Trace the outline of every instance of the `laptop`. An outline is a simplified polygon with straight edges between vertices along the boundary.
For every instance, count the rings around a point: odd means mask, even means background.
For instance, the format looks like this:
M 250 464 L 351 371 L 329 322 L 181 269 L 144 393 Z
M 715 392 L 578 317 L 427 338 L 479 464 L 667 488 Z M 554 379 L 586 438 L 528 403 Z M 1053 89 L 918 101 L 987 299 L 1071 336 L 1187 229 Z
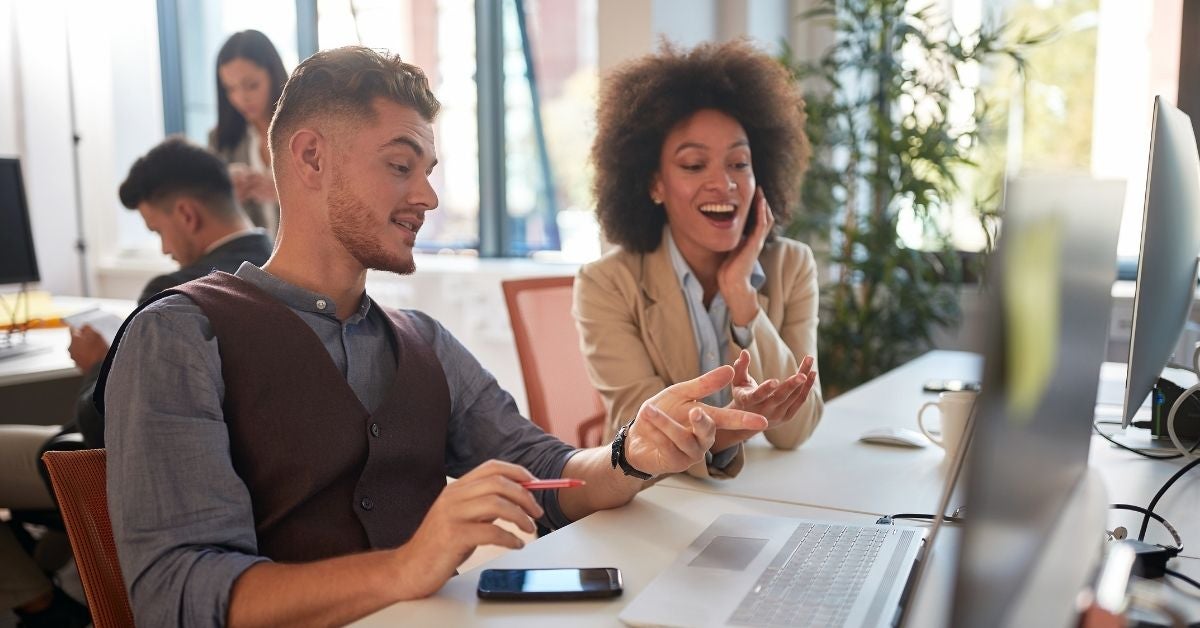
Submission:
M 912 598 L 912 585 L 919 581 L 926 553 L 944 522 L 940 514 L 929 528 L 883 524 L 867 525 L 783 517 L 726 514 L 718 517 L 618 616 L 623 623 L 638 626 L 895 626 Z M 937 513 L 946 512 L 973 433 L 976 412 L 973 407 L 965 429 L 964 440 L 949 465 Z

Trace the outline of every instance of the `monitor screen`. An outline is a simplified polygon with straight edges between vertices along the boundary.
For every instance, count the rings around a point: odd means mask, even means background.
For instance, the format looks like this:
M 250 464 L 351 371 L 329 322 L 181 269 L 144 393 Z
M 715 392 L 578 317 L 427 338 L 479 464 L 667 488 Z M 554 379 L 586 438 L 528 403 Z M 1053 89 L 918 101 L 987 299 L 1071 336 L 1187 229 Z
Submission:
M 1121 206 L 1120 194 L 1088 197 L 1078 185 L 1040 186 L 1038 194 L 1009 190 L 998 254 L 989 264 L 988 282 L 989 318 L 986 327 L 984 376 L 973 434 L 966 461 L 966 524 L 963 532 L 951 626 L 1007 626 L 1006 616 L 1017 608 L 1021 591 L 1063 509 L 1086 470 L 1101 365 L 1106 351 Z
M 26 283 L 39 281 L 39 274 L 32 236 L 31 226 L 19 160 L 14 158 L 0 158 L 0 284 Z
M 1123 413 L 1123 426 L 1128 427 L 1133 416 L 1150 392 L 1174 351 L 1189 314 L 1195 292 L 1197 256 L 1200 252 L 1200 161 L 1190 117 L 1156 97 L 1154 110 L 1141 243 L 1135 292 Z

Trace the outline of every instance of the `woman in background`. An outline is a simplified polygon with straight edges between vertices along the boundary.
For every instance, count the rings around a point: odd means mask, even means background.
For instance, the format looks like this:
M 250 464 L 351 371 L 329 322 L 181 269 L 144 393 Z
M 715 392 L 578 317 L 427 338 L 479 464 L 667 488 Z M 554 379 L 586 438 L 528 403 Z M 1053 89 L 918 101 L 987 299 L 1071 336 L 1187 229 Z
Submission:
M 768 418 L 767 440 L 776 448 L 793 449 L 811 435 L 824 408 L 815 369 L 818 293 L 815 258 L 808 246 L 773 234 L 775 224 L 785 224 L 797 200 L 809 153 L 802 99 L 795 81 L 781 64 L 744 41 L 701 45 L 687 52 L 666 44 L 659 52 L 628 63 L 603 80 L 592 157 L 596 171 L 594 186 L 599 221 L 607 239 L 619 247 L 581 269 L 575 282 L 574 311 L 589 372 L 608 409 L 607 437 L 634 416 L 642 403 L 663 387 L 688 379 L 724 363 L 733 363 L 736 373 L 733 386 L 703 401 L 712 405 L 737 407 Z M 728 477 L 738 474 L 744 459 L 741 443 L 754 433 L 720 429 L 706 468 L 692 468 L 692 475 Z
M 271 170 L 267 133 L 276 105 L 288 76 L 276 48 L 264 34 L 256 30 L 245 30 L 233 34 L 219 50 L 216 66 L 216 82 L 218 98 L 218 124 L 209 134 L 209 148 L 228 163 L 237 198 L 254 224 L 265 229 L 273 239 L 278 227 L 278 203 Z

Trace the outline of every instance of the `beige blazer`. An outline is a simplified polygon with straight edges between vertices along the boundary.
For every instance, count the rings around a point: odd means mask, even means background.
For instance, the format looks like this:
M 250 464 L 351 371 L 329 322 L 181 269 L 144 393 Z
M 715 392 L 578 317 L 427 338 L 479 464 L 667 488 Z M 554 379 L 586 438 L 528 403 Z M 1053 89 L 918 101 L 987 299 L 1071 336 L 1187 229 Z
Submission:
M 610 438 L 619 426 L 633 417 L 643 402 L 667 386 L 700 376 L 698 354 L 683 293 L 665 245 L 648 254 L 636 254 L 618 248 L 580 269 L 575 284 L 573 309 L 590 378 L 604 400 L 608 415 L 605 436 Z M 760 311 L 751 324 L 750 373 L 758 382 L 771 378 L 784 378 L 794 374 L 805 355 L 817 356 L 818 288 L 814 256 L 808 246 L 784 237 L 765 246 L 759 258 L 766 280 L 758 294 Z M 808 399 L 789 422 L 765 432 L 769 442 L 779 449 L 794 449 L 811 435 L 822 415 L 823 403 L 818 379 Z M 688 472 L 698 476 L 731 477 L 739 472 L 745 461 L 741 451 L 724 470 L 695 468 Z M 730 337 L 726 364 L 735 360 L 740 348 Z

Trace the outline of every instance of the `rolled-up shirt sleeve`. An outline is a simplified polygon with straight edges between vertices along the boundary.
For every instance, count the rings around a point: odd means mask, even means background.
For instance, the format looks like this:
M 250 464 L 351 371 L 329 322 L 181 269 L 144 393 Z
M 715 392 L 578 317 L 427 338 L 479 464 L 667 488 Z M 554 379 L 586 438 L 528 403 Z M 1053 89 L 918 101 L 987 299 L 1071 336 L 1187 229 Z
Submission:
M 538 478 L 560 478 L 567 461 L 578 450 L 545 432 L 521 415 L 511 395 L 500 387 L 497 381 L 459 341 L 437 321 L 420 312 L 411 311 L 412 319 L 421 333 L 434 349 L 446 375 L 451 400 L 451 413 L 447 443 L 447 469 L 451 477 L 458 477 L 490 459 L 497 459 L 523 466 Z M 557 491 L 538 491 L 533 494 L 546 514 L 539 521 L 545 528 L 556 529 L 572 522 L 562 512 L 557 499 Z
M 233 469 L 222 405 L 224 393 L 217 342 L 203 313 L 186 297 L 174 295 L 150 305 L 132 321 L 118 347 L 105 389 L 108 503 L 119 559 L 137 625 L 221 626 L 226 623 L 231 586 L 246 568 L 266 559 L 258 555 L 252 508 L 248 490 Z

